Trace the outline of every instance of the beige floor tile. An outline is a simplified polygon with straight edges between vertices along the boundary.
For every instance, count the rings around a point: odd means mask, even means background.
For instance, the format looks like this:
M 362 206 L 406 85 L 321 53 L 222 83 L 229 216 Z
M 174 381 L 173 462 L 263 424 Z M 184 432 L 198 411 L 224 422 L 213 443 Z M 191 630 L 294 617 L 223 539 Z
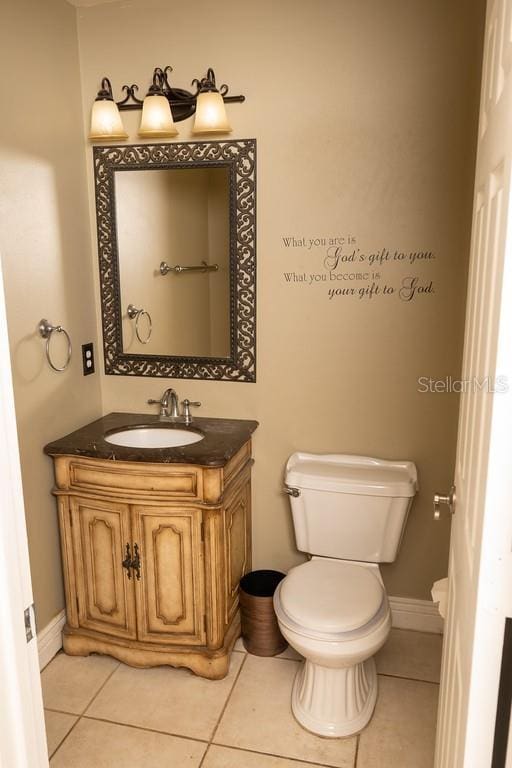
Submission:
M 46 710 L 44 714 L 45 716 L 45 721 L 48 751 L 50 757 L 63 740 L 77 720 L 77 716 L 50 711 Z
M 322 739 L 301 728 L 293 718 L 290 701 L 292 684 L 299 664 L 291 660 L 258 657 L 248 654 L 245 663 L 213 741 L 217 744 L 248 749 L 325 765 L 352 768 L 354 762 L 356 739 Z
M 45 708 L 69 713 L 82 714 L 92 699 L 119 663 L 110 657 L 93 655 L 87 657 L 69 656 L 63 653 L 59 653 L 42 672 L 41 677 L 44 704 Z
M 239 669 L 245 658 L 244 654 L 234 653 L 231 658 L 230 672 L 226 678 L 217 681 L 204 679 L 187 670 L 162 667 L 147 669 L 135 669 L 121 664 L 87 711 L 87 715 L 130 725 L 206 740 L 210 738 L 230 692 Z
M 209 749 L 206 757 L 201 768 L 325 768 L 319 764 L 310 762 L 306 763 L 279 757 L 244 751 L 237 749 L 221 747 L 212 744 Z
M 440 675 L 442 644 L 442 635 L 412 631 L 408 630 L 392 629 L 386 644 L 376 656 L 377 668 L 379 673 L 439 683 Z
M 438 691 L 438 685 L 388 677 L 379 677 L 379 695 L 375 712 L 370 723 L 360 736 L 357 768 L 432 768 L 434 755 L 435 733 Z
M 51 768 L 124 768 L 128 765 L 140 768 L 198 768 L 206 747 L 204 743 L 194 741 L 119 725 L 83 718 L 50 761 Z
M 277 656 L 277 658 L 282 658 L 289 659 L 297 661 L 302 661 L 303 657 L 293 648 L 289 645 L 282 653 Z
M 236 642 L 233 649 L 234 651 L 246 653 L 246 650 L 243 644 L 242 638 L 240 637 L 239 637 Z

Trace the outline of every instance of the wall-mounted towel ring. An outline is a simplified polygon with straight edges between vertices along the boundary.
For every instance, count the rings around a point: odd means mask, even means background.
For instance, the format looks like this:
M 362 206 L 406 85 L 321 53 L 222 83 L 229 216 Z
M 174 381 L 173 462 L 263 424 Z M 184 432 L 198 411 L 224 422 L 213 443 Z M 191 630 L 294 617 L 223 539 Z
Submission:
M 72 353 L 72 346 L 70 337 L 68 333 L 61 325 L 55 326 L 46 319 L 41 319 L 38 325 L 38 330 L 42 338 L 46 339 L 46 356 L 49 364 L 54 371 L 61 372 L 66 370 L 70 362 Z M 50 348 L 50 343 L 52 335 L 54 331 L 62 333 L 66 336 L 68 348 L 67 351 L 67 359 L 62 367 L 56 366 L 51 359 Z
M 131 319 L 135 319 L 135 330 L 137 338 L 141 344 L 146 344 L 149 342 L 152 332 L 152 320 L 150 314 L 142 308 L 136 308 L 133 304 L 129 304 L 127 310 L 128 317 Z M 139 323 L 142 316 L 147 316 L 148 328 L 147 335 L 145 339 L 141 337 L 139 329 Z

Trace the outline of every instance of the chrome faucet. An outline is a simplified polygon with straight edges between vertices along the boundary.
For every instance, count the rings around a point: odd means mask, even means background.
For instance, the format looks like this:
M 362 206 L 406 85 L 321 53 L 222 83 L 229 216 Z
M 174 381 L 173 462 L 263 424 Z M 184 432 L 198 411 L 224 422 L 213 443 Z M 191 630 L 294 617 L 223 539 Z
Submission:
M 164 392 L 160 400 L 151 399 L 147 400 L 148 404 L 156 404 L 160 405 L 160 410 L 159 414 L 161 418 L 166 418 L 176 420 L 179 418 L 178 398 L 176 391 L 172 388 L 168 388 Z
M 173 388 L 169 388 L 164 391 L 161 400 L 149 399 L 147 404 L 157 404 L 160 406 L 159 417 L 163 419 L 182 422 L 187 426 L 191 424 L 193 420 L 190 411 L 190 406 L 198 407 L 202 404 L 197 401 L 191 401 L 188 399 L 182 400 L 183 411 L 180 417 L 178 396 L 176 392 Z

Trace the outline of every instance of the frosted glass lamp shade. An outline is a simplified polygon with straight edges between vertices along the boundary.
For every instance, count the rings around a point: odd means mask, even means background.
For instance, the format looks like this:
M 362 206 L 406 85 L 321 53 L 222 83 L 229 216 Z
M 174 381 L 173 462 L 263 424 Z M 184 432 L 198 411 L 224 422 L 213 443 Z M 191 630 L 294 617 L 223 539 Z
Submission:
M 198 93 L 197 102 L 193 134 L 222 133 L 230 133 L 232 130 L 227 118 L 224 101 L 221 94 L 217 91 L 206 91 Z
M 174 123 L 169 102 L 165 96 L 157 94 L 155 95 L 151 94 L 146 96 L 144 100 L 141 122 L 138 135 L 141 137 L 156 138 L 164 138 L 178 135 L 178 131 Z
M 128 135 L 124 129 L 118 107 L 113 100 L 104 99 L 94 101 L 92 110 L 91 123 L 91 127 L 89 139 L 97 140 L 127 139 Z

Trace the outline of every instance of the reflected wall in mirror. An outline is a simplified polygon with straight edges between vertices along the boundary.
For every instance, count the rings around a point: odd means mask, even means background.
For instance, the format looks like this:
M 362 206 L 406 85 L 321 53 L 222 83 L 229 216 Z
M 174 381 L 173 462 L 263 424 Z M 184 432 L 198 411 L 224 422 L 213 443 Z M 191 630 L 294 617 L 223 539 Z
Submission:
M 255 381 L 255 140 L 203 142 L 94 148 L 97 217 L 105 367 L 106 374 L 135 375 L 245 381 Z
M 228 358 L 230 353 L 229 303 L 229 174 L 226 168 L 188 168 L 116 174 L 116 212 L 118 240 L 122 319 L 123 352 L 141 354 L 141 342 L 146 344 L 145 354 Z M 144 309 L 149 314 L 139 318 L 139 340 L 135 326 L 136 318 L 131 319 L 126 312 L 129 305 Z M 162 263 L 168 264 L 169 270 L 159 268 Z

